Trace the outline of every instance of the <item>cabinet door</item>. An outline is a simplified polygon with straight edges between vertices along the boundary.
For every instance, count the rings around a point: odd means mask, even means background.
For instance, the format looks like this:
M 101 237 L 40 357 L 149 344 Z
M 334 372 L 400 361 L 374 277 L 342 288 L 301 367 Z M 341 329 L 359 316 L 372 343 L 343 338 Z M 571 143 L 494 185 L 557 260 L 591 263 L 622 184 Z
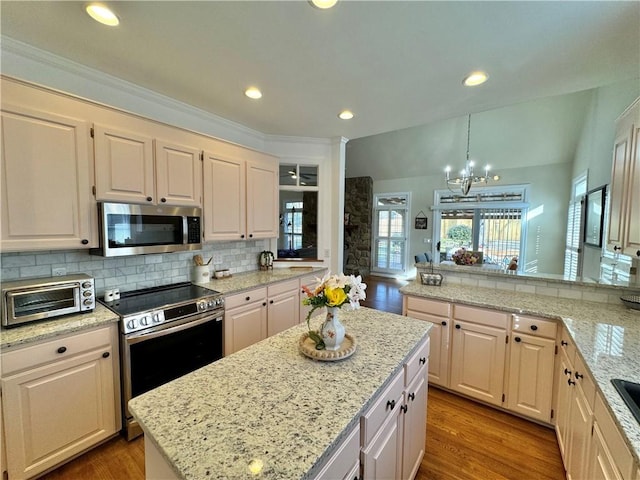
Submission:
M 241 350 L 262 340 L 267 337 L 267 311 L 266 302 L 260 301 L 245 306 L 234 309 L 230 309 L 225 312 L 225 356 Z
M 359 425 L 356 425 L 337 448 L 334 453 L 327 461 L 319 473 L 314 478 L 314 480 L 351 480 L 358 477 L 360 462 L 359 463 L 360 445 L 360 432 Z
M 262 161 L 251 161 L 247 163 L 247 237 L 251 239 L 274 238 L 278 237 L 278 220 L 279 216 L 278 205 L 279 198 L 278 165 L 276 161 L 270 159 Z
M 571 385 L 568 381 L 572 374 L 573 367 L 569 361 L 566 353 L 564 349 L 560 349 L 558 367 L 557 401 L 555 429 L 560 451 L 562 456 L 565 469 L 568 469 L 569 463 L 569 431 L 572 402 L 572 392 Z
M 625 221 L 623 251 L 625 254 L 635 258 L 640 257 L 640 103 L 635 108 L 635 121 L 633 133 L 633 146 L 630 157 L 630 165 L 628 170 L 627 189 L 627 209 Z
M 555 352 L 555 340 L 528 335 L 514 332 L 513 340 L 511 346 L 509 383 L 508 390 L 507 407 L 511 410 L 547 423 L 551 422 L 551 410 L 553 387 L 553 371 Z
M 246 213 L 245 174 L 246 164 L 243 160 L 229 157 L 220 157 L 210 153 L 205 153 L 204 166 L 204 224 L 206 241 L 221 240 L 239 240 L 245 237 L 246 221 Z
M 589 457 L 589 463 L 588 472 L 590 480 L 624 480 L 616 467 L 615 463 L 607 446 L 605 439 L 598 423 L 596 421 L 593 426 L 593 432 L 591 450 Z
M 455 320 L 452 336 L 451 375 L 450 387 L 456 391 L 495 405 L 501 405 L 502 401 L 506 345 L 505 347 L 506 332 L 502 329 Z
M 298 288 L 269 298 L 268 311 L 268 328 L 267 335 L 271 336 L 283 331 L 298 324 L 299 314 L 299 301 Z
M 402 480 L 409 480 L 414 478 L 419 468 L 425 452 L 426 438 L 427 404 L 427 382 L 424 374 L 419 374 L 418 376 L 407 389 L 405 393 L 405 399 L 406 409 L 404 415 L 404 433 L 402 471 Z
M 430 341 L 430 347 L 428 375 L 429 383 L 449 387 L 449 359 L 450 319 L 414 311 L 408 310 L 406 315 L 414 318 L 428 321 L 434 323 L 429 333 Z
M 592 412 L 581 389 L 577 384 L 570 384 L 571 393 L 571 406 L 569 420 L 570 426 L 568 443 L 570 450 L 568 457 L 567 479 L 572 480 L 579 480 L 587 478 L 588 458 L 591 441 L 592 417 Z
M 193 148 L 169 143 L 161 140 L 155 140 L 156 191 L 158 196 L 157 203 L 185 206 L 202 206 L 202 170 L 201 151 Z
M 120 426 L 116 424 L 113 353 L 110 346 L 104 348 L 21 372 L 4 378 L 2 382 L 6 436 L 7 442 L 11 447 L 7 452 L 9 478 L 31 477 L 77 454 L 116 433 Z
M 385 480 L 401 478 L 402 470 L 402 419 L 401 415 L 402 409 L 399 407 L 401 399 L 398 399 L 398 405 L 388 417 L 384 424 L 382 425 L 370 444 L 363 449 L 361 454 L 363 471 L 362 480 Z
M 129 203 L 155 203 L 153 144 L 151 138 L 128 131 L 119 130 L 111 127 L 95 124 L 94 130 L 95 171 L 96 181 L 96 200 Z
M 88 248 L 95 245 L 95 236 L 92 232 L 91 218 L 95 218 L 94 203 L 91 195 L 90 170 L 89 129 L 86 122 L 76 119 L 4 104 L 2 109 L 0 164 L 2 173 L 1 224 L 2 251 L 51 250 Z

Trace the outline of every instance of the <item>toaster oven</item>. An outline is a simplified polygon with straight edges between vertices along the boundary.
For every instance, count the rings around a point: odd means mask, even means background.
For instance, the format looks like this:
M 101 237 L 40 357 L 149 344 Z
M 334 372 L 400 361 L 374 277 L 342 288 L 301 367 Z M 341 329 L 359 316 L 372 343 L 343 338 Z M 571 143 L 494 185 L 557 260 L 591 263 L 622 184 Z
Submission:
M 94 279 L 86 274 L 76 274 L 65 276 L 19 280 L 4 283 L 0 286 L 2 290 L 1 307 L 1 323 L 3 327 L 10 327 L 20 325 L 25 323 L 73 313 L 80 313 L 93 310 L 95 306 L 95 296 Z

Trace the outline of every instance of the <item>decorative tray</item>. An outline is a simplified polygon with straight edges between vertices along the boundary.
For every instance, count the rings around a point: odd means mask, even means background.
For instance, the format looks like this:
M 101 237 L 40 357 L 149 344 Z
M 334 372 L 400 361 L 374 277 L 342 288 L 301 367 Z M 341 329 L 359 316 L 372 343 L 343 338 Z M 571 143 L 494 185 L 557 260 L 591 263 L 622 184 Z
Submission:
M 301 336 L 299 343 L 299 350 L 306 356 L 315 360 L 322 361 L 337 361 L 345 359 L 351 356 L 356 351 L 357 343 L 354 337 L 347 333 L 346 333 L 340 349 L 334 351 L 328 350 L 317 350 L 313 341 L 309 336 L 308 331 Z
M 629 296 L 625 296 L 619 297 L 622 301 L 628 308 L 636 310 L 640 310 L 640 295 L 627 295 Z

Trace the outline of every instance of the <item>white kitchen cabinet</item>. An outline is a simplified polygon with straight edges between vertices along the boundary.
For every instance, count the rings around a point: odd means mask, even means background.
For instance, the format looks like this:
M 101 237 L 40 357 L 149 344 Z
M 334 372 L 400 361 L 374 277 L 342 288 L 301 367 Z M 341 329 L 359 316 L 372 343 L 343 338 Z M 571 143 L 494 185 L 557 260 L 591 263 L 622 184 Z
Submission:
M 616 137 L 614 143 L 611 182 L 609 188 L 610 203 L 608 237 L 607 243 L 608 249 L 634 257 L 640 257 L 640 97 L 625 111 L 618 121 L 616 129 Z
M 592 445 L 588 461 L 589 465 L 585 477 L 596 480 L 633 480 L 639 465 L 634 464 L 633 457 L 619 431 L 599 392 L 595 400 Z
M 96 199 L 100 201 L 109 201 L 126 203 L 178 205 L 183 206 L 202 206 L 202 173 L 201 150 L 152 137 L 136 131 L 134 123 L 131 129 L 120 129 L 95 123 L 94 128 L 94 142 L 96 181 Z
M 263 287 L 230 296 L 225 298 L 225 318 L 224 322 L 225 338 L 224 346 L 225 356 L 229 355 L 260 341 L 267 338 L 267 287 Z
M 211 241 L 220 240 L 250 240 L 268 238 L 276 238 L 278 234 L 278 160 L 268 155 L 231 145 L 219 145 L 215 152 L 204 152 L 204 208 L 205 240 Z
M 557 322 L 518 315 L 513 315 L 509 369 L 509 375 L 506 406 L 510 410 L 547 423 L 551 423 L 555 353 L 557 330 Z
M 299 310 L 300 308 L 299 279 L 293 279 L 268 286 L 267 334 L 269 337 L 298 324 L 300 315 Z
M 453 315 L 453 326 L 451 344 L 451 366 L 450 389 L 494 405 L 502 406 L 503 400 L 503 391 L 506 356 L 506 348 L 508 315 L 505 313 L 455 304 Z
M 0 161 L 1 177 L 1 248 L 3 252 L 13 251 L 79 249 L 95 246 L 97 237 L 94 227 L 96 221 L 95 204 L 91 191 L 91 159 L 88 123 L 81 119 L 2 102 L 2 112 Z M 48 103 L 43 103 L 41 108 L 46 108 Z M 71 105 L 68 111 L 73 112 Z
M 447 302 L 437 301 L 419 297 L 405 296 L 403 299 L 403 314 L 410 317 L 431 322 L 433 326 L 430 331 L 430 351 L 428 367 L 428 379 L 429 383 L 445 387 L 449 387 L 449 368 L 451 325 L 451 304 Z
M 317 480 L 352 480 L 359 477 L 360 463 L 360 427 L 357 423 L 346 436 L 346 437 L 336 449 L 332 455 L 326 462 L 320 471 L 314 478 Z
M 121 428 L 119 379 L 118 338 L 117 324 L 106 327 L 65 336 L 34 345 L 9 349 L 2 353 L 2 411 L 7 443 L 11 448 L 7 449 L 7 470 L 10 479 L 30 478 L 65 461 L 112 436 Z

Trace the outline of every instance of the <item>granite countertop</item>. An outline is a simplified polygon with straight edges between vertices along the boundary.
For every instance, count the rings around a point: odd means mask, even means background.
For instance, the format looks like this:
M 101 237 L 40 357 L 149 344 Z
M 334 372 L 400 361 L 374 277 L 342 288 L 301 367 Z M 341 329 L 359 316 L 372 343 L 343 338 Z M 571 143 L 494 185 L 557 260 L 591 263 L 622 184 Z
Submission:
M 248 464 L 255 460 L 262 461 L 261 479 L 295 479 L 312 477 L 348 432 L 354 426 L 374 395 L 386 386 L 392 375 L 402 369 L 403 361 L 428 334 L 431 323 L 362 307 L 355 311 L 341 310 L 340 315 L 348 333 L 354 336 L 358 343 L 357 351 L 350 357 L 336 362 L 321 362 L 307 358 L 298 351 L 298 339 L 307 330 L 305 325 L 296 326 L 131 400 L 128 406 L 147 435 L 179 476 L 185 479 L 255 478 L 248 471 Z
M 628 309 L 621 304 L 617 305 L 551 297 L 518 292 L 498 290 L 460 285 L 425 286 L 418 282 L 412 282 L 399 290 L 403 294 L 420 296 L 440 300 L 553 319 L 562 321 L 574 340 L 578 351 L 593 375 L 599 390 L 602 394 L 619 426 L 635 458 L 636 462 L 640 462 L 640 425 L 611 383 L 611 379 L 617 378 L 640 383 L 640 311 Z
M 38 321 L 10 328 L 2 328 L 0 331 L 0 349 L 3 350 L 12 347 L 19 346 L 52 338 L 117 322 L 119 321 L 119 317 L 107 308 L 100 304 L 96 304 L 96 308 L 90 312 L 56 317 L 50 320 Z
M 200 284 L 199 285 L 206 288 L 220 292 L 226 295 L 232 294 L 278 282 L 308 275 L 314 275 L 321 277 L 327 269 L 326 267 L 295 267 L 293 268 L 276 268 L 264 271 L 253 271 L 235 274 L 233 276 L 220 279 L 213 279 L 209 282 Z

